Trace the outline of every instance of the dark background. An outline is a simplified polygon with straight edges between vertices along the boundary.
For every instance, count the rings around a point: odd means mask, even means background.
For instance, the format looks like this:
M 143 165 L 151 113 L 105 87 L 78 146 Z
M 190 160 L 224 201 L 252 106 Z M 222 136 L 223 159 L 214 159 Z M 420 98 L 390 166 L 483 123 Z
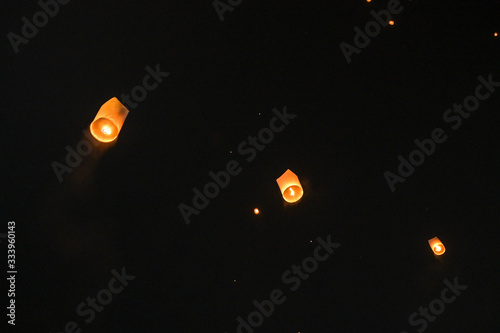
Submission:
M 36 2 L 1 2 L 2 31 L 1 154 L 1 232 L 7 233 L 7 221 L 16 221 L 17 301 L 16 332 L 62 332 L 67 321 L 76 321 L 84 332 L 236 332 L 236 318 L 255 310 L 252 301 L 268 299 L 272 289 L 284 289 L 287 300 L 255 332 L 417 332 L 407 321 L 411 314 L 440 296 L 444 278 L 469 286 L 425 331 L 430 332 L 499 332 L 498 299 L 499 145 L 500 87 L 455 131 L 441 119 L 444 111 L 474 92 L 479 74 L 500 81 L 499 48 L 499 1 L 402 1 L 403 12 L 348 64 L 338 45 L 343 41 L 353 45 L 354 25 L 362 28 L 371 19 L 370 10 L 386 9 L 388 1 L 244 1 L 220 21 L 210 1 L 112 1 L 92 2 L 75 0 L 61 6 L 58 14 L 15 54 L 6 36 L 10 31 L 20 35 L 23 15 L 31 19 L 40 8 Z M 142 83 L 146 65 L 171 73 L 138 107 L 130 111 L 116 143 L 97 150 L 59 184 L 51 165 L 54 160 L 64 163 L 67 146 L 75 148 L 102 104 Z M 232 158 L 239 161 L 243 171 L 186 226 L 177 206 L 182 202 L 192 206 L 193 188 L 202 188 L 210 179 L 207 173 L 221 171 Z M 386 171 L 397 172 L 398 154 L 406 157 L 415 149 L 414 140 L 427 138 L 439 126 L 449 137 L 392 194 L 382 174 Z M 298 116 L 250 164 L 236 152 L 238 144 L 268 125 L 273 108 L 283 109 Z M 313 253 L 317 237 L 328 237 L 342 245 L 293 293 L 281 280 L 282 273 Z M 75 312 L 77 305 L 107 286 L 112 269 L 122 270 L 137 277 L 88 325 Z M 288 168 L 297 173 L 306 193 L 297 205 L 285 205 L 275 180 Z M 435 257 L 426 241 L 437 235 L 448 249 L 442 257 Z M 1 244 L 5 265 L 7 252 L 5 239 Z M 257 217 L 252 211 L 256 206 L 262 211 Z

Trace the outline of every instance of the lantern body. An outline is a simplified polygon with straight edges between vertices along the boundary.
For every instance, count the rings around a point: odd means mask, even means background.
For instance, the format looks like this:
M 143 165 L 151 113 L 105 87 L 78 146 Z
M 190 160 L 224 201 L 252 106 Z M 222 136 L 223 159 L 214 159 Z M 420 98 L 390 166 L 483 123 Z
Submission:
M 433 239 L 428 240 L 430 246 L 434 253 L 434 254 L 439 255 L 440 255 L 444 254 L 446 249 L 445 248 L 441 241 L 436 237 L 432 238 Z
M 283 197 L 286 202 L 293 203 L 299 201 L 303 195 L 303 189 L 300 183 L 299 179 L 296 174 L 294 174 L 291 170 L 287 170 L 285 173 L 276 180 L 281 191 Z
M 114 141 L 117 137 L 129 112 L 129 111 L 115 96 L 104 104 L 101 107 L 90 126 L 90 132 L 98 141 L 106 143 Z

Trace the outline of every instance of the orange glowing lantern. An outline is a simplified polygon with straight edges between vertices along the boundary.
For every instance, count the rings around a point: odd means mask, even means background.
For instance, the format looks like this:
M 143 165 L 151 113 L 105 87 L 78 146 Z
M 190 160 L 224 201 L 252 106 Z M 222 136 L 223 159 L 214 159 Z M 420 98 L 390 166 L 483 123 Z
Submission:
M 435 255 L 441 255 L 445 253 L 445 247 L 440 240 L 436 237 L 432 238 L 433 239 L 428 240 L 428 242 Z
M 391 19 L 388 23 L 391 25 L 394 25 L 396 23 L 392 20 Z
M 498 35 L 497 31 L 496 33 L 495 31 L 494 36 L 497 37 Z
M 255 208 L 254 210 L 254 214 L 258 215 L 260 212 L 258 208 Z
M 90 131 L 94 138 L 101 142 L 108 143 L 114 141 L 117 137 L 129 112 L 129 111 L 115 96 L 104 104 L 101 107 L 90 126 Z
M 293 203 L 298 201 L 302 198 L 303 194 L 303 190 L 299 180 L 296 174 L 294 174 L 291 170 L 287 170 L 285 173 L 276 180 L 283 196 L 284 200 L 290 203 Z

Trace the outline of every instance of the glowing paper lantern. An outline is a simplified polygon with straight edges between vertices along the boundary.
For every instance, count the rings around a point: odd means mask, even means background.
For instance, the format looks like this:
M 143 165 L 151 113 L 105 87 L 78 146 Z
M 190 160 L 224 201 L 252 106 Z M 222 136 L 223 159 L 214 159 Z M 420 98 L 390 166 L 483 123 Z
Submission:
M 441 255 L 445 253 L 445 247 L 437 237 L 431 238 L 433 239 L 428 240 L 430 246 L 434 253 L 434 254 L 438 255 Z
M 260 212 L 258 208 L 255 208 L 254 210 L 254 214 L 258 215 Z
M 394 25 L 395 23 L 395 22 L 391 20 L 388 22 L 390 25 Z
M 285 173 L 276 180 L 283 196 L 284 200 L 290 203 L 293 203 L 298 201 L 302 198 L 303 194 L 303 190 L 299 180 L 296 174 L 289 170 L 288 169 Z
M 94 138 L 102 142 L 106 143 L 114 141 L 117 137 L 129 112 L 129 111 L 115 96 L 104 104 L 101 107 L 90 126 L 90 131 Z
M 496 33 L 495 31 L 494 36 L 497 37 L 498 35 L 497 31 Z

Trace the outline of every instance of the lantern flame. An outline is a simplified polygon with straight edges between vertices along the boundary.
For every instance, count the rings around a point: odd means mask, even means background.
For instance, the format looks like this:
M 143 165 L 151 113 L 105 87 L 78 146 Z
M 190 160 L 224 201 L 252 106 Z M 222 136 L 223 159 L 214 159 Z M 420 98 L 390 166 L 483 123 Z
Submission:
M 111 129 L 108 127 L 106 126 L 102 128 L 101 131 L 103 134 L 110 135 L 111 133 Z

